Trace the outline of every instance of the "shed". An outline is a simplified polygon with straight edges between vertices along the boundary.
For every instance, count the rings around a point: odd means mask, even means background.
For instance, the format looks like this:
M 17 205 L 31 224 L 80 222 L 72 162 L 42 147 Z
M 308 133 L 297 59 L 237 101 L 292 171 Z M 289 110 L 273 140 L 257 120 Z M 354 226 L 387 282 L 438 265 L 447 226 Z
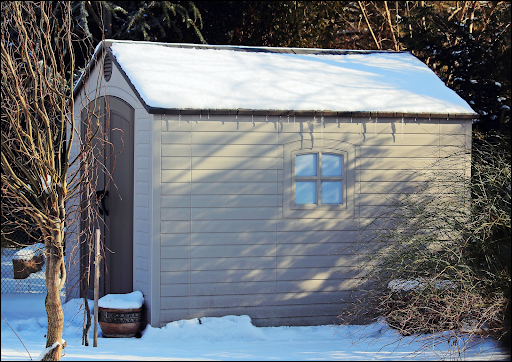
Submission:
M 102 294 L 143 291 L 148 323 L 157 328 L 175 320 L 208 316 L 249 315 L 256 326 L 335 324 L 343 300 L 359 281 L 355 272 L 358 257 L 335 254 L 342 243 L 354 241 L 376 211 L 386 207 L 386 196 L 406 192 L 418 182 L 409 171 L 420 169 L 462 147 L 470 150 L 472 122 L 477 116 L 471 107 L 410 52 L 369 51 L 178 44 L 107 40 L 97 47 L 86 78 L 80 80 L 75 89 L 76 118 L 93 98 L 111 118 L 111 129 L 123 129 L 123 141 L 112 131 L 114 149 L 124 143 L 113 174 L 118 188 L 111 186 L 106 200 L 105 245 L 113 251 L 107 257 L 108 273 L 103 275 Z M 70 286 L 81 273 L 76 263 L 70 263 Z M 462 173 L 471 174 L 468 162 Z M 67 297 L 79 296 L 70 290 Z

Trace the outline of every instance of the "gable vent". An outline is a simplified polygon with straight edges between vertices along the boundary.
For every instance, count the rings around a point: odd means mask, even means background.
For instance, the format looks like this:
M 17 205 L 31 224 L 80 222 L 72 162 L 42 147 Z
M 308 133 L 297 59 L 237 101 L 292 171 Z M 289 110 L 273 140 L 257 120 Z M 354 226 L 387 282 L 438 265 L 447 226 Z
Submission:
M 107 53 L 104 58 L 103 70 L 103 74 L 105 79 L 107 82 L 110 80 L 112 73 L 112 60 L 109 55 L 108 53 Z

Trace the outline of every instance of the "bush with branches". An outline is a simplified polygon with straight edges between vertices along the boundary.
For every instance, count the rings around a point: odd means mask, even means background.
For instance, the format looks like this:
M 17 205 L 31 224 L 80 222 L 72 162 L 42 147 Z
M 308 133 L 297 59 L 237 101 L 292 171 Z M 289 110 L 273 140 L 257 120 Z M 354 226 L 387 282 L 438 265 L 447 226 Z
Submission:
M 365 273 L 366 289 L 365 296 L 340 316 L 344 322 L 355 319 L 385 317 L 387 324 L 403 336 L 430 337 L 425 349 L 447 340 L 459 340 L 456 352 L 460 353 L 479 337 L 493 336 L 499 340 L 510 338 L 510 198 L 511 194 L 510 135 L 494 133 L 474 140 L 472 152 L 472 173 L 470 178 L 464 171 L 467 158 L 462 154 L 455 154 L 440 160 L 428 170 L 417 171 L 425 180 L 416 192 L 387 199 L 391 206 L 371 222 L 350 250 L 359 254 L 364 246 L 373 245 L 372 251 L 364 253 L 365 264 L 361 266 Z M 361 302 L 367 307 L 361 309 Z M 462 335 L 464 342 L 459 342 Z

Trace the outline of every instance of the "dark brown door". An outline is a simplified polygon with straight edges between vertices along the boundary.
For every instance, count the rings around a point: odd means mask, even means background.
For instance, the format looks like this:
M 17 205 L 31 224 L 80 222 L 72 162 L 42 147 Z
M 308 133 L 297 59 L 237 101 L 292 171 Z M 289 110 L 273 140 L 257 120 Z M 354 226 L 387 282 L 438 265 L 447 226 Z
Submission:
M 109 97 L 106 103 L 107 112 L 110 116 L 110 128 L 109 140 L 112 146 L 105 148 L 112 153 L 106 160 L 107 166 L 111 173 L 112 179 L 105 175 L 105 182 L 106 188 L 109 193 L 105 203 L 108 213 L 105 217 L 105 236 L 106 256 L 106 264 L 107 268 L 105 282 L 105 294 L 112 293 L 127 293 L 133 291 L 133 185 L 134 174 L 133 143 L 134 109 L 125 102 L 115 97 Z
M 89 109 L 94 109 L 93 119 L 99 118 L 102 130 L 106 129 L 107 143 L 93 142 L 92 146 L 97 157 L 104 160 L 105 167 L 109 172 L 98 172 L 96 189 L 100 207 L 100 221 L 94 228 L 100 228 L 104 245 L 104 260 L 101 265 L 100 286 L 100 296 L 112 293 L 127 293 L 133 291 L 133 182 L 134 170 L 133 149 L 134 111 L 132 107 L 121 99 L 114 97 L 101 97 L 89 105 Z M 89 284 L 88 297 L 93 298 L 94 274 L 94 267 L 91 263 L 91 276 Z M 82 248 L 83 269 L 86 267 L 88 251 L 85 242 Z

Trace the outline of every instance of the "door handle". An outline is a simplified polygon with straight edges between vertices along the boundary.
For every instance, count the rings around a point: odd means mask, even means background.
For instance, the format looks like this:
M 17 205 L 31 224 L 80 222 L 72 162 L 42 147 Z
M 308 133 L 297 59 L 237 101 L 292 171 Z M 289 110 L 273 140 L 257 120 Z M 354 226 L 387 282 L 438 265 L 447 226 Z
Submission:
M 100 205 L 98 205 L 98 210 L 101 216 L 102 215 L 105 213 L 105 215 L 109 216 L 109 212 L 106 208 L 105 203 L 105 196 L 106 198 L 109 194 L 109 191 L 104 189 L 101 190 L 97 191 L 96 192 L 97 199 L 98 197 L 100 201 Z

